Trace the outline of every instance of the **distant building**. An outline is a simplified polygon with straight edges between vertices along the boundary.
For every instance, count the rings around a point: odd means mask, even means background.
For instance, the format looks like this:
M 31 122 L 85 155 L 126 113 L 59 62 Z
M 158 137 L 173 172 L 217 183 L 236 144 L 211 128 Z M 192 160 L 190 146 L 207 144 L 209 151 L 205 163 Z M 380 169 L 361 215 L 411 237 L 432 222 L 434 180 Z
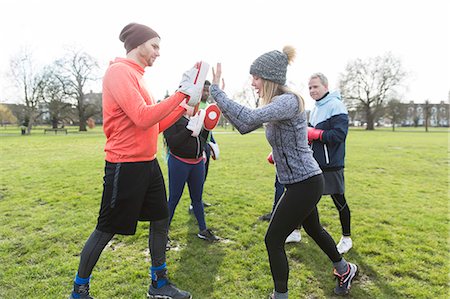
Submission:
M 443 101 L 437 104 L 415 103 L 411 101 L 408 103 L 401 103 L 399 109 L 400 113 L 396 121 L 396 125 L 403 126 L 425 126 L 426 115 L 425 115 L 427 108 L 429 111 L 429 121 L 428 125 L 431 127 L 450 127 L 450 104 Z M 364 126 L 366 122 L 364 111 L 358 110 L 349 111 L 349 124 L 352 126 Z M 392 120 L 382 115 L 375 121 L 375 126 L 388 126 L 392 125 Z
M 442 101 L 438 104 L 430 104 L 426 107 L 427 104 L 423 103 L 421 104 L 417 104 L 411 101 L 407 104 L 403 104 L 406 106 L 406 115 L 401 118 L 401 126 L 424 126 L 426 117 L 425 115 L 427 107 L 429 110 L 429 126 L 434 127 L 449 127 L 449 117 L 450 107 L 449 103 L 445 103 Z

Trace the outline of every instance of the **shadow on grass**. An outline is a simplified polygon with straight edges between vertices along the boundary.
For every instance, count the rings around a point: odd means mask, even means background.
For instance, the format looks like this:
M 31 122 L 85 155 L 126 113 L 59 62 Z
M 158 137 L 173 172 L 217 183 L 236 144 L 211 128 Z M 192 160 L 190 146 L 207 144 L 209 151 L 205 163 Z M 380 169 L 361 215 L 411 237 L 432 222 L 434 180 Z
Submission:
M 186 244 L 183 244 L 179 250 L 180 254 L 177 262 L 177 272 L 184 276 L 184 279 L 189 282 L 187 291 L 188 291 L 192 294 L 193 298 L 214 298 L 214 286 L 216 282 L 216 278 L 219 273 L 219 268 L 225 256 L 225 253 L 220 242 L 208 242 L 197 237 L 198 229 L 197 221 L 193 213 L 186 224 L 188 227 L 188 234 L 186 237 Z M 208 216 L 206 215 L 206 221 L 208 224 Z M 180 209 L 179 213 L 184 212 Z
M 359 272 L 352 285 L 349 298 L 400 298 L 405 297 L 389 284 L 389 282 L 382 277 L 380 277 L 372 265 L 366 264 L 363 256 L 359 255 L 357 249 L 352 248 L 350 252 L 344 255 L 345 259 L 350 262 L 355 263 L 358 267 Z M 336 281 L 332 279 L 331 271 L 332 265 L 328 258 L 320 248 L 308 235 L 306 240 L 306 234 L 303 229 L 302 232 L 305 237 L 302 241 L 302 246 L 298 246 L 291 254 L 293 259 L 301 259 L 301 261 L 308 269 L 312 271 L 320 286 L 320 289 L 325 290 L 324 293 L 327 298 L 340 298 L 333 293 Z M 304 242 L 308 240 L 306 245 Z

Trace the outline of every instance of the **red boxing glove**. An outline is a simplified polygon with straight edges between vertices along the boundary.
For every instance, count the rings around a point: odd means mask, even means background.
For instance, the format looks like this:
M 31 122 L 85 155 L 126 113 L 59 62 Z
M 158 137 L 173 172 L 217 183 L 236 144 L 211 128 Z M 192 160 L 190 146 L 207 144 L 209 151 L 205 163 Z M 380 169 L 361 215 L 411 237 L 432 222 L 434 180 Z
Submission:
M 324 130 L 316 129 L 312 127 L 308 127 L 308 142 L 311 142 L 315 140 L 322 140 L 322 137 Z
M 267 156 L 267 160 L 270 164 L 274 164 L 273 155 L 272 157 L 272 152 Z

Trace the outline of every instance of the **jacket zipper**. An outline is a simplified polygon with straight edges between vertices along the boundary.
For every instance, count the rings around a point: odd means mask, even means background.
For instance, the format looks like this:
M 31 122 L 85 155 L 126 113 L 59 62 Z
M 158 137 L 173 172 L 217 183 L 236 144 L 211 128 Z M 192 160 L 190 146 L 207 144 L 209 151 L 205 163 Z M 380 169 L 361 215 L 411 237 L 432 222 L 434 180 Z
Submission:
M 197 143 L 197 151 L 196 158 L 199 158 L 200 156 L 200 141 L 198 136 L 196 137 Z
M 326 164 L 329 164 L 329 157 L 328 153 L 327 146 L 328 145 L 324 144 L 324 151 Z

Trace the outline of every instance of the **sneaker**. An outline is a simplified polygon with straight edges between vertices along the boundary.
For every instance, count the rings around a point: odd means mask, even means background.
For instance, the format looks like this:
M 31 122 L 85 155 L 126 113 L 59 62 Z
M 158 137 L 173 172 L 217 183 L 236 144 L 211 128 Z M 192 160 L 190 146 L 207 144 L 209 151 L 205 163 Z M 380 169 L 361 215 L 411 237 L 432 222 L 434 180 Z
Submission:
M 204 240 L 211 241 L 211 242 L 220 240 L 221 239 L 214 235 L 210 229 L 206 229 L 204 230 L 199 232 L 197 235 L 199 238 Z
M 75 283 L 74 282 L 74 287 L 69 299 L 95 299 L 89 295 L 89 284 L 85 284 L 79 285 Z
M 172 243 L 170 238 L 168 235 L 167 240 L 166 246 L 165 250 L 168 251 L 171 249 L 172 245 Z
M 356 277 L 358 272 L 358 268 L 355 264 L 349 263 L 348 264 L 348 268 L 347 272 L 341 275 L 334 269 L 334 275 L 336 276 L 337 280 L 337 284 L 333 292 L 337 295 L 346 295 L 348 294 L 351 287 L 352 280 Z
M 206 203 L 208 202 L 203 201 L 203 204 L 204 208 L 209 207 L 213 206 L 212 205 L 211 203 Z M 189 206 L 188 213 L 191 214 L 193 213 L 193 207 L 191 203 Z
M 270 221 L 272 214 L 273 213 L 269 213 L 265 214 L 259 217 L 258 219 L 262 221 Z
M 296 229 L 286 238 L 285 243 L 291 243 L 300 242 L 301 240 L 301 235 L 299 230 L 297 229 Z
M 192 297 L 190 293 L 179 289 L 175 287 L 176 286 L 169 281 L 167 284 L 160 288 L 156 288 L 152 285 L 150 285 L 147 295 L 147 298 L 156 299 L 191 299 Z
M 338 251 L 340 254 L 344 254 L 348 252 L 352 247 L 352 239 L 349 237 L 342 236 L 339 242 L 336 247 Z

